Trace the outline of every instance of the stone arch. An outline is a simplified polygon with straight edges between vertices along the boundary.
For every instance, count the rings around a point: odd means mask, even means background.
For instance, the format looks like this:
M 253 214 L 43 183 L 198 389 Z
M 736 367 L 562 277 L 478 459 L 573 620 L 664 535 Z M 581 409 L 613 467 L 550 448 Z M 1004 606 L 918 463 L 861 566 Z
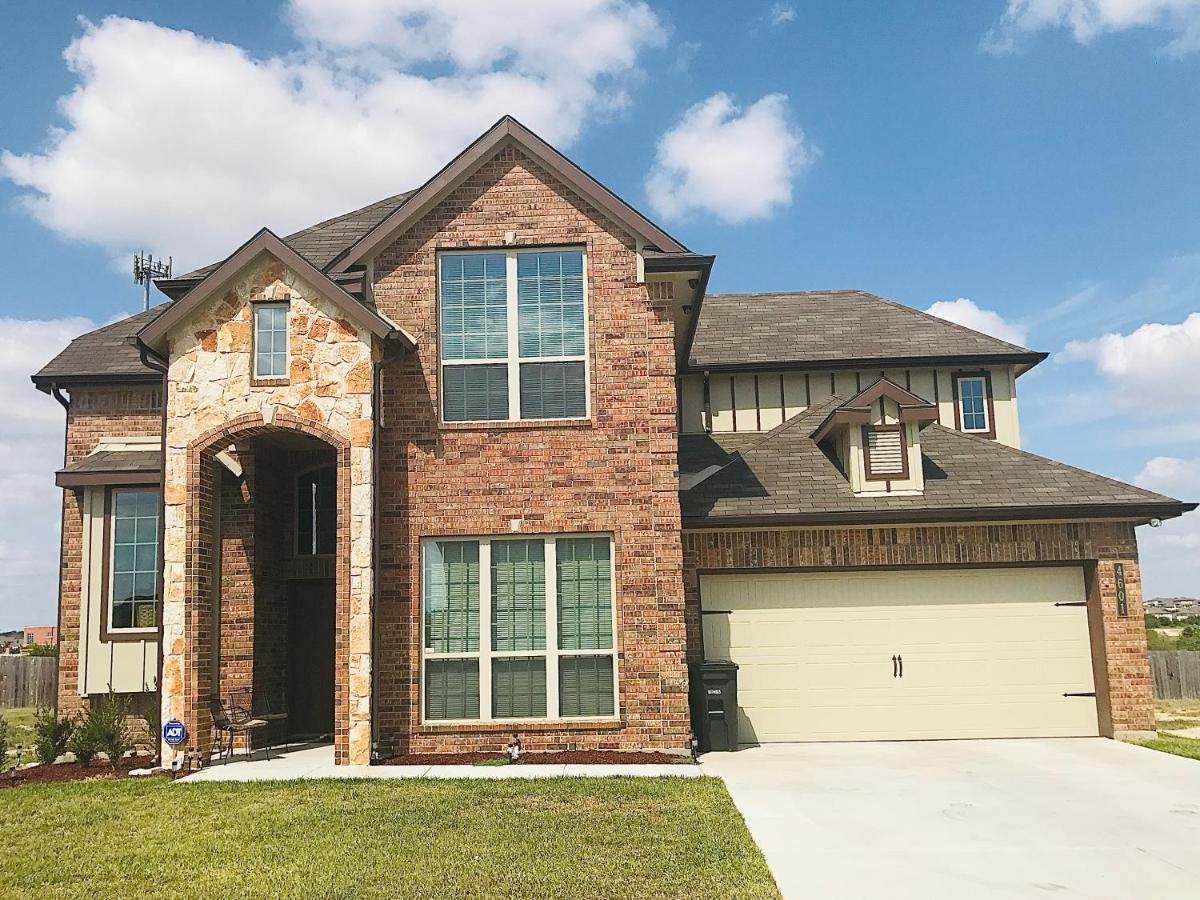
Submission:
M 334 561 L 335 601 L 334 727 L 335 757 L 338 763 L 349 762 L 351 656 L 349 642 L 352 602 L 351 569 L 351 441 L 323 424 L 277 408 L 267 413 L 249 412 L 207 430 L 188 443 L 186 455 L 184 589 L 182 683 L 182 713 L 192 738 L 191 744 L 204 753 L 211 748 L 209 701 L 219 686 L 216 630 L 219 626 L 220 551 L 216 544 L 218 452 L 271 434 L 292 433 L 318 440 L 333 450 L 337 484 L 337 535 Z

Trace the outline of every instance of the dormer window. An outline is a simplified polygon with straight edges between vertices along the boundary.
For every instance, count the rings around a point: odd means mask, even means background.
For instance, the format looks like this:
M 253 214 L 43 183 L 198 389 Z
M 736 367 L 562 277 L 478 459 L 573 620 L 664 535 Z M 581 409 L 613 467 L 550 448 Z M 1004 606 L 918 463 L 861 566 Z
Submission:
M 957 374 L 955 378 L 956 412 L 959 430 L 965 432 L 987 437 L 995 437 L 993 409 L 991 401 L 990 378 L 987 372 Z
M 907 455 L 902 425 L 877 425 L 863 427 L 863 439 L 865 474 L 866 479 L 871 481 L 888 480 L 902 480 L 908 477 Z

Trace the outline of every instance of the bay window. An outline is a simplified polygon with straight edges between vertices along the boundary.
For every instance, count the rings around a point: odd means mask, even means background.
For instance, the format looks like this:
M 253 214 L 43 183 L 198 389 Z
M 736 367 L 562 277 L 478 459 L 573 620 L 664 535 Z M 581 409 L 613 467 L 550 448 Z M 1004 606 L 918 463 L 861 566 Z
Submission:
M 424 627 L 423 698 L 425 720 L 506 720 L 614 717 L 616 710 L 613 570 L 611 537 L 589 535 L 525 538 L 432 539 L 423 542 L 422 590 Z
M 587 341 L 584 263 L 583 249 L 480 252 L 445 251 L 439 255 L 439 318 L 443 420 L 447 422 L 581 418 L 588 416 L 586 347 Z

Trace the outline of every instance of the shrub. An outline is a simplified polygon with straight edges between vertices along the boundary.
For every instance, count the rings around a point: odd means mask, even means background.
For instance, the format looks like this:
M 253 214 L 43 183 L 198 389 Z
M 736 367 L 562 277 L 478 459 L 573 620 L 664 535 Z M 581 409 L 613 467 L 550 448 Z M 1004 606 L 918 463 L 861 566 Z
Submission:
M 73 725 L 72 733 L 68 741 L 68 748 L 74 755 L 81 766 L 88 767 L 100 750 L 100 741 L 95 722 L 89 710 L 88 714 L 79 714 Z
M 26 654 L 31 657 L 58 657 L 58 649 L 56 645 L 35 643 L 28 646 L 26 650 Z
M 41 763 L 49 765 L 65 752 L 74 729 L 73 723 L 67 719 L 59 719 L 55 711 L 49 707 L 36 710 L 34 723 L 35 737 L 35 753 Z
M 129 713 L 129 701 L 127 697 L 109 692 L 107 696 L 91 705 L 89 712 L 98 722 L 97 730 L 98 748 L 107 755 L 110 763 L 114 768 L 128 750 L 133 749 L 127 721 Z

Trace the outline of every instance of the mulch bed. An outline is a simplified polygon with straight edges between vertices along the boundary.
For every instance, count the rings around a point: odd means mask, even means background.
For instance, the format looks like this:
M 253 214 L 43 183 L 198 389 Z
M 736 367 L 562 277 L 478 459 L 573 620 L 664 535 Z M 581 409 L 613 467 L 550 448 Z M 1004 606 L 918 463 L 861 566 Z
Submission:
M 12 772 L 0 773 L 0 789 L 33 784 L 42 784 L 97 779 L 126 778 L 130 770 L 137 768 L 147 768 L 152 760 L 149 755 L 124 758 L 117 766 L 115 771 L 104 759 L 94 760 L 91 766 L 84 767 L 75 762 L 69 762 L 25 768 L 15 769 L 15 779 Z
M 600 764 L 676 764 L 688 757 L 658 752 L 589 750 L 584 751 L 529 752 L 522 755 L 517 764 L 524 765 Z M 493 761 L 504 761 L 509 758 L 503 753 L 470 752 L 466 753 L 418 753 L 404 754 L 384 760 L 381 765 L 471 765 Z

